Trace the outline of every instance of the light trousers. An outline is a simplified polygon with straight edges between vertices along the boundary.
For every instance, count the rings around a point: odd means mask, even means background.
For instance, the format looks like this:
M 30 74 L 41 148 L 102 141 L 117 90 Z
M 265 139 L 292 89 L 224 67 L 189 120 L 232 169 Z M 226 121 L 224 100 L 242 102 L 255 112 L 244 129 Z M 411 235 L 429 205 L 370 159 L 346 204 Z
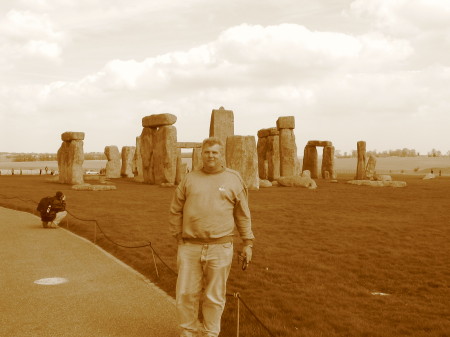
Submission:
M 57 212 L 56 215 L 55 219 L 52 221 L 57 227 L 59 224 L 64 218 L 67 214 L 67 211 L 63 211 L 61 212 Z
M 233 244 L 230 242 L 223 244 L 196 244 L 186 243 L 178 245 L 177 265 L 178 263 L 178 276 L 176 288 L 176 302 L 177 314 L 181 332 L 181 337 L 216 337 L 219 335 L 221 318 L 225 305 L 226 299 L 226 283 L 230 272 L 233 255 Z M 203 322 L 199 322 L 199 308 L 200 298 L 202 298 L 202 306 Z

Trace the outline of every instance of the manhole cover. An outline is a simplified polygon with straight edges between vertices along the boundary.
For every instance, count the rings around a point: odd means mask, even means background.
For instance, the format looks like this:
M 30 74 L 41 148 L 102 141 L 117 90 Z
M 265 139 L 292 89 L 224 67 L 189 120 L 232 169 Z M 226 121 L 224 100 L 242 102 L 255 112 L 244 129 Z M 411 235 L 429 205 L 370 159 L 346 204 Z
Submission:
M 52 278 L 45 278 L 34 281 L 35 284 L 44 285 L 55 285 L 62 284 L 68 282 L 68 280 L 64 278 L 58 277 L 54 277 Z

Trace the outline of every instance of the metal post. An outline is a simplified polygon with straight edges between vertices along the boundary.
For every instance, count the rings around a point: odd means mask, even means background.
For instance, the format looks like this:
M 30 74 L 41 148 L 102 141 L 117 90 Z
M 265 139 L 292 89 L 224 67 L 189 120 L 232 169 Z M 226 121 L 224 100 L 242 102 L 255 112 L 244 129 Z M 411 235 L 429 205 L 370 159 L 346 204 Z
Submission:
M 237 293 L 234 293 L 234 297 L 236 297 L 237 301 L 237 323 L 236 332 L 236 336 L 239 337 L 240 333 L 239 329 L 240 323 L 240 295 L 237 291 Z

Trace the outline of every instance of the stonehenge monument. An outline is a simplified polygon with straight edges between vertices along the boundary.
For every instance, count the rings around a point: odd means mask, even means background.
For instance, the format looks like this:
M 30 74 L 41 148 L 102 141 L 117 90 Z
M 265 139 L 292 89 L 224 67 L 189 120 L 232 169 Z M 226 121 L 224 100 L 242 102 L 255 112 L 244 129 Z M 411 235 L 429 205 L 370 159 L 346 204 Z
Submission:
M 169 114 L 159 114 L 157 115 L 152 115 L 142 118 L 142 123 L 143 129 L 140 137 L 141 141 L 140 151 L 142 160 L 143 176 L 143 182 L 151 184 L 175 184 L 178 154 L 177 143 L 177 131 L 175 126 L 173 126 L 177 119 L 175 115 Z
M 83 176 L 84 172 L 82 166 L 84 161 L 83 142 L 85 135 L 83 132 L 65 132 L 61 134 L 62 143 L 57 152 L 57 156 L 59 175 L 59 182 L 62 183 L 74 185 L 82 184 L 84 181 Z
M 255 137 L 253 136 L 230 136 L 227 138 L 226 149 L 226 157 L 227 167 L 239 172 L 249 190 L 255 190 L 259 189 L 258 166 L 258 161 Z
M 120 178 L 121 172 L 121 158 L 120 153 L 117 146 L 106 146 L 104 150 L 104 152 L 106 156 L 108 161 L 106 165 L 106 178 Z
M 123 177 L 127 177 L 129 178 L 134 177 L 133 170 L 133 161 L 136 148 L 137 147 L 131 146 L 123 146 L 122 149 L 121 154 L 122 158 L 121 175 Z

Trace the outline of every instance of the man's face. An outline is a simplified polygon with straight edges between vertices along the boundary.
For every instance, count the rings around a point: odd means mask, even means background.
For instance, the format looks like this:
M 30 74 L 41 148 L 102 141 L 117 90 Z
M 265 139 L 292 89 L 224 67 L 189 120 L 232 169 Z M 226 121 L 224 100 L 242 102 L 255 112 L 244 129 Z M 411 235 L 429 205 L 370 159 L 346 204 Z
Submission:
M 210 146 L 207 145 L 203 148 L 202 153 L 203 166 L 205 170 L 210 171 L 215 171 L 220 169 L 222 165 L 221 158 L 221 147 L 219 144 L 215 144 Z

